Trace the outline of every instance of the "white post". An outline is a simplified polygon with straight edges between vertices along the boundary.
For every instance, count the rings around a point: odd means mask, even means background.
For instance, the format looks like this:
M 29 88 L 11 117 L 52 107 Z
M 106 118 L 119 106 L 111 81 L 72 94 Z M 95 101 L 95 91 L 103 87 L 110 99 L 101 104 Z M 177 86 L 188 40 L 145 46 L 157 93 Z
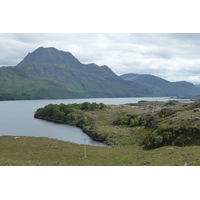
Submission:
M 84 139 L 84 154 L 85 158 L 87 158 L 86 153 L 86 147 L 85 140 L 87 139 Z

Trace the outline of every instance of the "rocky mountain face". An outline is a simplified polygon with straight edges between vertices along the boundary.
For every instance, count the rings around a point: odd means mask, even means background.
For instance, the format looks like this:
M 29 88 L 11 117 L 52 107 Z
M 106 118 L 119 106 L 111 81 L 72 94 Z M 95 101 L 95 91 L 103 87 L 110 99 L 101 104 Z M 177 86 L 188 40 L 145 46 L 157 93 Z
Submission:
M 144 86 L 149 89 L 152 90 L 154 96 L 155 95 L 156 96 L 160 94 L 160 96 L 190 96 L 200 94 L 200 90 L 196 86 L 191 83 L 184 81 L 175 82 L 171 82 L 161 78 L 157 77 L 153 75 L 147 74 L 141 74 L 129 73 L 119 76 L 124 80 L 131 81 L 140 85 Z
M 142 86 L 132 82 L 123 80 L 113 72 L 106 66 L 99 66 L 95 64 L 83 64 L 74 57 L 71 53 L 58 50 L 54 48 L 45 48 L 41 47 L 30 53 L 15 67 L 0 67 L 0 100 L 17 99 L 46 99 L 69 98 L 82 98 L 105 97 L 123 97 L 144 96 L 148 96 L 152 93 L 150 90 Z
M 77 68 L 81 66 L 81 64 L 71 53 L 57 50 L 57 49 L 52 47 L 48 48 L 40 47 L 33 52 L 28 54 L 17 66 L 22 66 L 30 63 L 43 64 L 59 65 L 63 65 Z

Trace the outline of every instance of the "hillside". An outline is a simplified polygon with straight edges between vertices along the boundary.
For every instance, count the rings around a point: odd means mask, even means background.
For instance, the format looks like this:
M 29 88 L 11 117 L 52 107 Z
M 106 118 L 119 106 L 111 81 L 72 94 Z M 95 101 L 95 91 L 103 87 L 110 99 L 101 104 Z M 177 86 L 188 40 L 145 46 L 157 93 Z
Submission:
M 70 104 L 66 105 L 64 104 L 57 105 L 49 104 L 43 108 L 39 108 L 35 113 L 34 117 L 37 118 L 55 122 L 78 126 L 91 137 L 96 140 L 102 141 L 113 146 L 128 146 L 137 145 L 141 146 L 145 149 L 154 149 L 163 146 L 189 146 L 200 145 L 200 101 L 192 103 L 181 103 L 177 101 L 161 102 L 150 102 L 142 101 L 138 103 L 138 107 L 133 107 L 129 105 L 108 105 L 85 102 L 81 104 Z
M 153 93 L 156 97 L 159 93 L 160 95 L 161 96 L 187 96 L 196 95 L 200 94 L 200 90 L 196 86 L 191 83 L 184 81 L 175 82 L 171 82 L 156 76 L 148 74 L 141 74 L 130 73 L 119 76 L 124 80 L 131 81 L 135 83 L 139 84 L 148 88 L 153 91 Z
M 41 47 L 30 53 L 16 66 L 8 67 L 0 67 L 0 100 L 17 99 L 48 99 L 71 98 L 81 98 L 104 97 L 121 97 L 144 96 L 150 96 L 151 92 L 146 88 L 135 83 L 123 80 L 113 72 L 106 66 L 99 66 L 95 64 L 83 64 L 74 57 L 71 53 L 58 50 L 52 47 L 48 48 Z

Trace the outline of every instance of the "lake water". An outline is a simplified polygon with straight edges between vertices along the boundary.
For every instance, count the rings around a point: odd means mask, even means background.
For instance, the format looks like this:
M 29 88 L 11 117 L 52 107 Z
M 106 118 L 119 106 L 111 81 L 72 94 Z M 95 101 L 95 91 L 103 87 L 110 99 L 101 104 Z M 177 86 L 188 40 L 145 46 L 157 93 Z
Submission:
M 85 144 L 89 145 L 98 146 L 105 146 L 105 144 L 92 140 L 87 134 L 83 133 L 81 129 L 76 127 L 63 124 L 58 124 L 51 122 L 46 121 L 37 119 L 34 118 L 34 113 L 37 109 L 49 104 L 58 104 L 62 103 L 66 104 L 75 103 L 92 102 L 108 104 L 113 104 L 118 105 L 128 103 L 136 103 L 141 100 L 158 101 L 167 101 L 172 99 L 165 97 L 156 97 L 149 98 L 106 98 L 84 99 L 70 99 L 48 100 L 34 100 L 12 101 L 0 101 L 0 135 L 25 136 L 46 137 L 72 142 L 79 144 L 84 144 L 85 139 Z

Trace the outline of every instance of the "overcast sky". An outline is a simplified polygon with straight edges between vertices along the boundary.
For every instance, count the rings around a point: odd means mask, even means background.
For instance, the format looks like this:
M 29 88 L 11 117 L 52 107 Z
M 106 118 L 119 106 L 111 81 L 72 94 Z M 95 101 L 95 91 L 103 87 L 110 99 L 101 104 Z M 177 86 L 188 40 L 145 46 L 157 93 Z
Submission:
M 95 63 L 100 66 L 103 65 L 107 65 L 114 72 L 118 75 L 129 73 L 152 74 L 170 81 L 179 81 L 183 80 L 195 83 L 200 83 L 200 34 L 195 33 L 193 34 L 184 33 L 176 34 L 166 34 L 162 33 L 158 34 L 146 33 L 142 34 L 136 33 L 106 33 L 108 34 L 82 33 L 73 34 L 71 33 L 62 34 L 56 33 L 52 34 L 40 33 L 42 34 L 32 33 L 14 33 L 0 33 L 0 66 L 16 66 L 27 54 L 32 52 L 40 46 L 47 47 L 54 47 L 60 50 L 71 52 L 79 61 L 85 64 L 91 63 Z

